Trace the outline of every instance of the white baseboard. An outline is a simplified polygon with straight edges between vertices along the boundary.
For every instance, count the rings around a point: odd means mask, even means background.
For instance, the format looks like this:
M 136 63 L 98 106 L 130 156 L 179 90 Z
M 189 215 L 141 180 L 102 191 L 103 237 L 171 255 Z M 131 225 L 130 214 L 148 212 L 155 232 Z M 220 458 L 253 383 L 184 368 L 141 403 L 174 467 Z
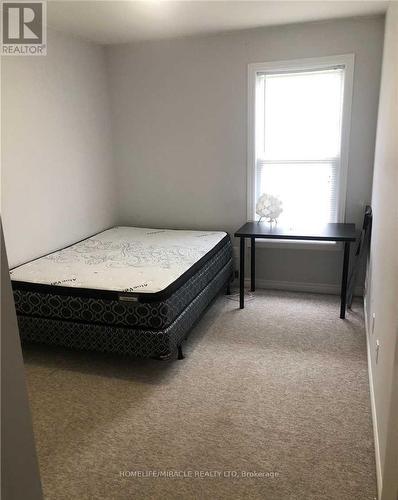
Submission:
M 305 292 L 325 294 L 329 294 L 340 295 L 340 285 L 319 283 L 301 282 L 282 281 L 258 279 L 256 277 L 256 287 L 262 289 L 269 289 L 291 291 Z M 363 296 L 363 291 L 362 287 L 356 287 L 355 292 L 355 296 Z M 250 287 L 250 279 L 245 278 L 245 285 Z M 239 284 L 236 279 L 236 284 Z
M 375 401 L 373 377 L 371 359 L 370 336 L 370 332 L 368 323 L 367 306 L 366 296 L 364 296 L 364 306 L 365 326 L 367 350 L 368 371 L 369 379 L 370 395 L 372 418 L 375 449 L 376 473 L 378 498 L 381 499 L 382 485 L 382 479 L 383 481 L 381 466 L 380 446 L 379 441 L 377 419 L 377 414 Z

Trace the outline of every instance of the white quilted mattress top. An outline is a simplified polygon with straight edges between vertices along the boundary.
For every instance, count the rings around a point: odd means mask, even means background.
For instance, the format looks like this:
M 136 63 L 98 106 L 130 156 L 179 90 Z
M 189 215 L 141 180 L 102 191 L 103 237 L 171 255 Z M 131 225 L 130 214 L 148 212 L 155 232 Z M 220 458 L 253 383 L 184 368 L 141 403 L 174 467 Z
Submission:
M 73 245 L 17 267 L 11 271 L 11 280 L 58 286 L 117 291 L 122 292 L 153 293 L 164 290 L 217 245 L 225 236 L 226 232 L 174 230 L 127 227 L 114 227 Z

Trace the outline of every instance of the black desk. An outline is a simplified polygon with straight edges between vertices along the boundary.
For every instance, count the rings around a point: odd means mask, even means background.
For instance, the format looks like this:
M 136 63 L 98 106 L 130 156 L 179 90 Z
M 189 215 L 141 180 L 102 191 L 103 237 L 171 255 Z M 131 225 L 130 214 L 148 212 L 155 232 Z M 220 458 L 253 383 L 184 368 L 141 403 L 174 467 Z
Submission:
M 345 318 L 346 304 L 347 282 L 349 263 L 350 247 L 350 243 L 356 240 L 355 224 L 337 223 L 331 223 L 313 232 L 299 231 L 294 231 L 282 228 L 275 225 L 271 226 L 268 222 L 247 222 L 235 233 L 235 237 L 240 237 L 240 308 L 244 309 L 244 278 L 245 256 L 245 238 L 251 239 L 251 291 L 255 291 L 255 244 L 256 238 L 263 239 L 307 240 L 314 241 L 321 241 L 344 242 L 344 255 L 342 276 L 340 318 Z

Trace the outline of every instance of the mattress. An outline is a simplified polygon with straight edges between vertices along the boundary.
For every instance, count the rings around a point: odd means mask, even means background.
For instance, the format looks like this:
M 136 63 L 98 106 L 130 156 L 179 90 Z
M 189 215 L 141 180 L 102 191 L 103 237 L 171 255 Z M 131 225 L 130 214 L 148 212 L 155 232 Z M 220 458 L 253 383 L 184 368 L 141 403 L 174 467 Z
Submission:
M 98 234 L 74 245 L 13 269 L 11 275 L 18 318 L 24 317 L 24 324 L 28 323 L 27 317 L 101 326 L 138 328 L 158 331 L 168 329 L 184 310 L 224 268 L 232 275 L 232 249 L 229 237 L 223 232 L 160 230 L 125 227 L 116 227 Z
M 114 227 L 75 244 L 15 268 L 11 272 L 12 282 L 20 284 L 20 289 L 25 284 L 33 284 L 37 289 L 70 293 L 71 289 L 78 291 L 93 291 L 114 292 L 131 297 L 147 295 L 157 299 L 168 296 L 193 274 L 209 258 L 226 243 L 229 238 L 225 232 L 193 231 L 123 227 Z

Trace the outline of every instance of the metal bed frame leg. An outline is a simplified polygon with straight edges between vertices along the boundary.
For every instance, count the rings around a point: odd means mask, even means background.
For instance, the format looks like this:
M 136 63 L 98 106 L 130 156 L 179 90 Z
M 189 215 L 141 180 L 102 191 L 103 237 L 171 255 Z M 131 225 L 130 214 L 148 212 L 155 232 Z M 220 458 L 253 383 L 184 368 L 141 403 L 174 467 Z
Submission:
M 180 344 L 177 345 L 178 353 L 178 360 L 180 360 L 184 359 L 184 357 L 182 349 L 182 345 Z

